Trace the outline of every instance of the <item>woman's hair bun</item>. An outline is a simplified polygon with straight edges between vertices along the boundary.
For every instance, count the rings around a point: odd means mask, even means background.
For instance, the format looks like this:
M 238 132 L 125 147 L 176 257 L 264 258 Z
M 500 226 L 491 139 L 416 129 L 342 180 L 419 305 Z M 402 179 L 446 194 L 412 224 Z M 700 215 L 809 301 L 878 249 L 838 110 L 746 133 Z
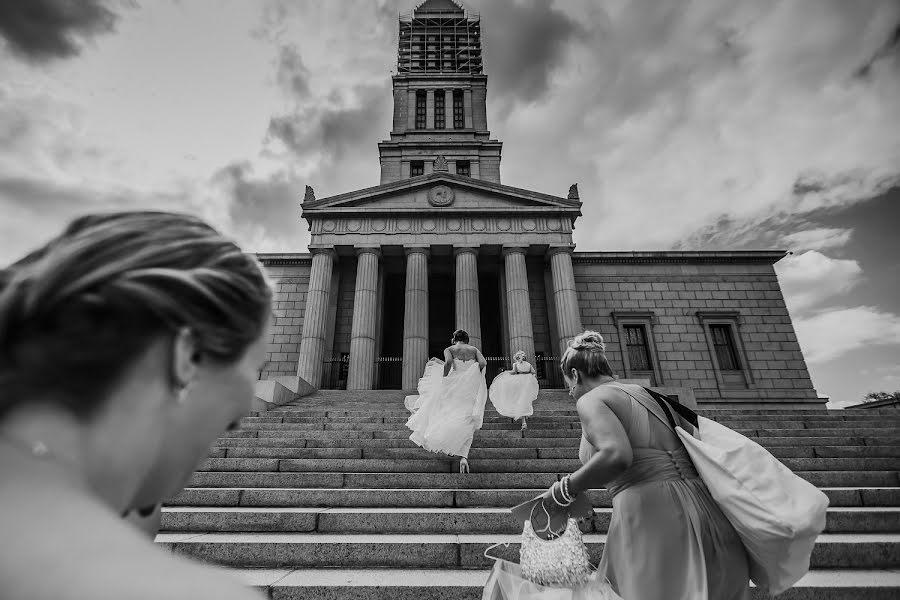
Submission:
M 571 347 L 579 351 L 594 351 L 605 352 L 605 344 L 602 335 L 595 331 L 587 330 L 575 337 L 570 344 Z

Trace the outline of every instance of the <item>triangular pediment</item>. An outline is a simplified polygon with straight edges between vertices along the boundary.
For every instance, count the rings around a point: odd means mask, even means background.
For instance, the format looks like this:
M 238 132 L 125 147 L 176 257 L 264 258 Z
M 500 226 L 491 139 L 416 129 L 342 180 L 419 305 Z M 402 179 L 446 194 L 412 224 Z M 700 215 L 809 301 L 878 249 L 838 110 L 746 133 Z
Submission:
M 402 212 L 411 213 L 440 211 L 473 213 L 482 212 L 489 213 L 526 211 L 580 214 L 581 205 L 579 201 L 443 172 L 439 172 L 389 183 L 304 203 L 302 207 L 305 216 L 317 216 L 353 212 L 363 213 Z

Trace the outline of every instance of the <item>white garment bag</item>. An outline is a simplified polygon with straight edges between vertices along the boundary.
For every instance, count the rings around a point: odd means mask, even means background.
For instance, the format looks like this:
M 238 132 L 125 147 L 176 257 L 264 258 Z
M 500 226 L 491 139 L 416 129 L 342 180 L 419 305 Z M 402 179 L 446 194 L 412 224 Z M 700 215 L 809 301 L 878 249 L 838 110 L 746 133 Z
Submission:
M 659 403 L 673 428 L 681 440 L 709 491 L 742 540 L 750 560 L 750 576 L 753 582 L 774 596 L 793 586 L 809 569 L 810 557 L 817 537 L 825 528 L 828 498 L 822 491 L 795 474 L 764 448 L 746 437 L 716 422 L 696 414 L 686 407 L 649 389 L 648 393 Z M 694 436 L 677 424 L 671 410 L 696 427 Z

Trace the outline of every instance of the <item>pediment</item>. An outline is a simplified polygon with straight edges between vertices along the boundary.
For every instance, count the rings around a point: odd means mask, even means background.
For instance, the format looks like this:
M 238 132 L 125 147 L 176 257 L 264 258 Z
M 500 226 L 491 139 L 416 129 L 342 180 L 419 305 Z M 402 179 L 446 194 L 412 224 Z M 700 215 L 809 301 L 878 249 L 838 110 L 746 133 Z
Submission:
M 581 202 L 448 173 L 434 173 L 424 176 L 416 177 L 304 203 L 302 209 L 305 217 L 319 217 L 351 213 L 367 214 L 390 213 L 434 213 L 438 211 L 449 213 L 501 213 L 508 212 L 565 213 L 575 217 L 581 214 Z

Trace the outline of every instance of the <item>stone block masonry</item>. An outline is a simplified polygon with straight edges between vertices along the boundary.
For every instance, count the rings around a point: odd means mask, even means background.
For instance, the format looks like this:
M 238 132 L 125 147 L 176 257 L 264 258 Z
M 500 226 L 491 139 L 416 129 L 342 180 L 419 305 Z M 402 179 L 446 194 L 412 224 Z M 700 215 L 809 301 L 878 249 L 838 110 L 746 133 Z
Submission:
M 300 351 L 301 335 L 311 269 L 311 260 L 308 255 L 304 258 L 296 259 L 273 260 L 266 266 L 266 271 L 274 287 L 273 304 L 275 315 L 275 322 L 267 346 L 267 361 L 259 379 L 268 379 L 280 376 L 296 376 Z
M 607 343 L 607 353 L 619 377 L 628 377 L 625 342 L 621 338 L 620 323 L 643 324 L 649 337 L 648 350 L 656 355 L 655 373 L 657 380 L 666 387 L 694 389 L 698 402 L 708 405 L 752 403 L 819 404 L 772 264 L 754 260 L 743 264 L 728 259 L 718 264 L 708 259 L 696 261 L 628 260 L 613 253 L 576 253 L 573 258 L 578 301 L 584 328 L 600 331 Z M 731 332 L 739 369 L 725 372 L 718 366 L 717 351 L 710 330 L 711 325 L 727 326 Z

